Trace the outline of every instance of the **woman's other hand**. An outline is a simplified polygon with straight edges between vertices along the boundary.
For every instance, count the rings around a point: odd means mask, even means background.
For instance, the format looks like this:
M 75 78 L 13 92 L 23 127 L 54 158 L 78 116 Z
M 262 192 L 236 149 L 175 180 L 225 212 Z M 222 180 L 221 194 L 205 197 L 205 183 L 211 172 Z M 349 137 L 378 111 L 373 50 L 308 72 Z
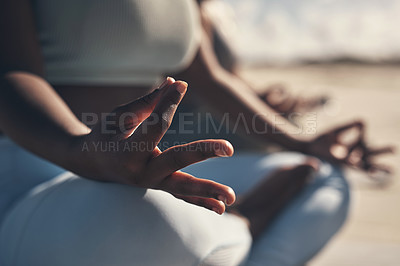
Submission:
M 187 89 L 187 83 L 178 81 L 168 77 L 159 88 L 151 93 L 137 100 L 117 108 L 111 113 L 102 117 L 89 134 L 76 137 L 73 142 L 70 154 L 71 162 L 69 169 L 84 177 L 101 181 L 116 182 L 140 187 L 164 190 L 183 200 L 213 210 L 221 215 L 225 210 L 225 204 L 230 205 L 235 201 L 234 191 L 229 187 L 209 180 L 197 178 L 179 170 L 189 165 L 214 157 L 223 156 L 232 156 L 234 151 L 232 145 L 226 140 L 203 140 L 172 147 L 162 152 L 157 146 L 163 136 L 171 124 L 175 112 Z
M 389 174 L 391 171 L 389 167 L 374 162 L 377 155 L 381 155 L 387 153 L 392 153 L 395 149 L 390 146 L 375 148 L 368 147 L 365 142 L 365 126 L 363 122 L 359 121 L 355 121 L 335 128 L 321 135 L 314 139 L 307 145 L 306 152 L 332 162 L 346 165 L 358 168 L 367 171 L 370 175 L 372 177 L 378 176 L 378 173 L 384 173 Z M 353 133 L 350 140 L 347 136 Z

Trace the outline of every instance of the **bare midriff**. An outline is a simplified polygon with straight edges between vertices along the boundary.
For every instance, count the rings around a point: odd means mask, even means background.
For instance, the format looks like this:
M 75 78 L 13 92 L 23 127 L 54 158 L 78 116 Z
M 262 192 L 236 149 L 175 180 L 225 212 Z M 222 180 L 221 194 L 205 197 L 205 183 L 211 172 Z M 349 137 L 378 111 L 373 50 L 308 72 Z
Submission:
M 84 113 L 94 113 L 98 115 L 110 112 L 117 106 L 130 102 L 148 93 L 152 90 L 152 86 L 108 86 L 88 86 L 65 85 L 61 86 L 53 86 L 57 92 L 64 100 L 76 116 L 81 120 Z

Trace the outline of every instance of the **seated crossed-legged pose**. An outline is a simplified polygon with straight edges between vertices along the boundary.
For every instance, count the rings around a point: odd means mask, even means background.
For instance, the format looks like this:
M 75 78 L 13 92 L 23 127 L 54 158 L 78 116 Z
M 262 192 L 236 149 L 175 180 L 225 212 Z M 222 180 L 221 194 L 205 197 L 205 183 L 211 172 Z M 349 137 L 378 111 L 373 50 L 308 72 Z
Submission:
M 239 87 L 218 81 L 199 42 L 199 22 L 195 3 L 188 0 L 163 1 L 147 0 L 82 2 L 77 0 L 65 2 L 42 1 L 3 1 L 1 11 L 1 39 L 0 128 L 4 134 L 0 141 L 1 170 L 0 179 L 0 259 L 1 265 L 236 265 L 301 265 L 312 257 L 340 227 L 345 219 L 348 207 L 348 187 L 340 168 L 301 153 L 251 154 L 206 160 L 213 157 L 228 157 L 233 156 L 233 146 L 225 140 L 209 139 L 176 146 L 163 151 L 156 147 L 171 123 L 176 109 L 186 92 L 187 83 L 168 78 L 155 91 L 150 90 L 163 74 L 179 70 L 196 86 L 213 85 L 220 89 L 215 95 L 209 95 L 209 102 L 222 106 L 221 97 L 238 105 L 239 111 L 229 106 L 226 110 L 233 114 L 243 112 L 248 118 L 258 111 L 246 105 L 251 101 L 235 90 Z M 260 117 L 256 125 L 274 127 L 280 134 L 267 133 L 257 137 L 260 141 L 267 138 L 295 151 L 303 151 L 336 162 L 348 162 L 348 158 L 335 158 L 328 149 L 336 143 L 340 133 L 354 127 L 361 128 L 363 124 L 353 123 L 333 130 L 309 141 L 296 139 L 288 134 L 284 128 Z M 199 66 L 205 70 L 194 75 Z M 348 150 L 360 148 L 358 144 Z

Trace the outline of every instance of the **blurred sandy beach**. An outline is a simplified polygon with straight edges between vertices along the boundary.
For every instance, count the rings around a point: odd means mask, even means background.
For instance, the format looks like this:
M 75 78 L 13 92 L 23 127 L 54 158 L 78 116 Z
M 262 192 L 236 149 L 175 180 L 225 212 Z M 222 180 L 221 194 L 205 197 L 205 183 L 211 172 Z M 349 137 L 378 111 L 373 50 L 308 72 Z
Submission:
M 356 118 L 362 118 L 368 123 L 367 139 L 375 145 L 394 144 L 397 149 L 397 154 L 385 156 L 382 162 L 392 165 L 395 171 L 391 185 L 385 188 L 377 186 L 360 172 L 352 170 L 347 171 L 348 179 L 352 188 L 352 203 L 348 221 L 339 233 L 309 265 L 314 266 L 352 266 L 356 265 L 369 266 L 398 266 L 400 261 L 400 133 L 400 66 L 392 65 L 334 64 L 316 64 L 300 66 L 272 67 L 253 69 L 242 69 L 240 72 L 243 77 L 258 88 L 264 88 L 266 84 L 281 83 L 287 84 L 291 91 L 304 95 L 326 94 L 331 98 L 330 103 L 318 112 L 317 119 L 318 130 L 322 131 L 336 123 L 340 123 Z
M 221 18 L 221 8 L 216 8 L 223 32 L 229 39 L 234 40 L 232 47 L 241 62 L 248 64 L 253 64 L 269 62 L 274 65 L 305 61 L 329 62 L 338 58 L 344 58 L 367 62 L 398 62 L 400 58 L 400 36 L 398 32 L 398 26 L 400 22 L 400 0 L 282 0 L 278 1 L 270 0 L 221 0 L 231 6 L 232 10 L 223 14 L 226 19 Z

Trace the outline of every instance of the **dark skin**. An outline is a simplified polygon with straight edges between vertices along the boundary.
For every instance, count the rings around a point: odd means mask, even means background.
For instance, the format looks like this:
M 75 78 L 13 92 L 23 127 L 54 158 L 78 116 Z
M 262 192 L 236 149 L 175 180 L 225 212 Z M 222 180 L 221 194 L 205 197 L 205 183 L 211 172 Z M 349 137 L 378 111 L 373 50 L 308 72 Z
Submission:
M 297 97 L 290 94 L 287 88 L 281 84 L 271 84 L 260 90 L 261 92 L 254 90 L 260 98 L 263 101 L 275 111 L 281 114 L 291 122 L 296 122 L 290 120 L 290 115 L 293 113 L 300 113 L 316 109 L 322 106 L 326 103 L 328 98 L 325 96 L 308 97 L 297 96 Z M 214 1 L 212 0 L 198 0 L 199 7 L 203 28 L 213 46 L 218 42 L 219 50 L 223 49 L 224 53 L 218 59 L 220 64 L 226 71 L 240 79 L 240 77 L 237 73 L 238 65 L 234 57 L 235 57 L 234 53 L 229 46 L 228 41 L 221 37 L 214 23 L 207 12 L 202 3 Z M 252 85 L 247 84 L 251 89 Z
M 176 197 L 222 214 L 225 210 L 225 205 L 232 205 L 235 201 L 234 191 L 229 187 L 215 182 L 194 177 L 179 170 L 188 165 L 217 156 L 233 156 L 233 146 L 225 140 L 204 140 L 179 146 L 163 151 L 157 148 L 157 144 L 171 123 L 177 107 L 187 90 L 187 83 L 169 78 L 156 91 L 146 86 L 105 86 L 73 85 L 53 86 L 44 79 L 43 60 L 34 24 L 34 19 L 30 2 L 26 0 L 1 1 L 0 16 L 1 21 L 0 32 L 0 129 L 18 144 L 34 153 L 83 177 L 105 182 L 116 182 L 124 184 L 167 191 Z M 261 144 L 275 142 L 290 150 L 303 151 L 336 162 L 357 165 L 347 160 L 339 159 L 330 151 L 330 147 L 335 144 L 341 132 L 360 124 L 351 122 L 343 129 L 335 129 L 317 137 L 302 136 L 289 134 L 293 127 L 268 106 L 240 80 L 226 72 L 218 65 L 207 38 L 204 38 L 196 57 L 187 69 L 176 75 L 191 84 L 198 97 L 207 99 L 207 103 L 220 112 L 229 112 L 234 117 L 243 114 L 246 121 L 251 123 L 255 116 L 256 127 L 272 129 L 260 135 L 254 130 L 250 132 L 249 137 L 257 139 Z M 278 188 L 285 197 L 274 199 L 274 204 L 261 196 L 266 193 L 252 192 L 245 197 L 271 203 L 264 206 L 266 215 L 260 218 L 253 218 L 255 212 L 245 211 L 252 206 L 252 201 L 244 201 L 233 207 L 236 213 L 248 221 L 254 236 L 269 223 L 271 217 L 288 202 L 299 190 L 316 167 L 307 162 L 298 169 L 284 169 L 267 183 L 269 188 Z M 84 152 L 82 148 L 85 142 L 113 142 L 120 147 L 144 143 L 146 148 L 133 150 L 129 152 L 111 152 L 101 153 L 90 149 Z M 91 129 L 79 120 L 85 112 L 104 113 L 115 112 L 113 133 L 105 134 L 101 129 L 108 121 L 100 120 Z M 362 157 L 362 162 L 366 162 L 374 156 L 368 148 Z M 135 119 L 119 119 L 128 113 L 135 113 Z M 295 187 L 283 185 L 299 177 Z M 351 144 L 349 151 L 363 146 Z M 162 118 L 155 122 L 150 115 Z M 274 118 L 267 116 L 256 116 L 259 114 L 271 114 Z M 147 131 L 142 130 L 145 124 Z M 277 178 L 282 175 L 288 178 Z M 200 148 L 190 149 L 194 146 Z
M 325 159 L 334 163 L 354 167 L 368 172 L 391 171 L 388 167 L 374 162 L 377 155 L 393 152 L 393 148 L 389 146 L 374 148 L 367 146 L 365 142 L 365 123 L 360 120 L 356 120 L 333 128 L 317 136 L 305 135 L 269 106 L 264 103 L 259 97 L 245 82 L 228 72 L 220 66 L 212 48 L 211 42 L 204 31 L 200 49 L 193 63 L 181 73 L 176 74 L 177 77 L 187 80 L 191 85 L 192 89 L 188 96 L 203 99 L 203 103 L 221 114 L 228 112 L 234 121 L 241 115 L 243 119 L 242 128 L 247 130 L 243 136 L 258 140 L 259 145 L 267 145 L 272 142 L 280 145 L 286 149 L 301 152 Z M 342 140 L 345 135 L 350 132 L 355 134 L 354 141 L 346 143 Z M 246 125 L 250 125 L 254 122 L 255 128 L 246 128 Z M 339 147 L 343 154 L 339 155 L 335 151 Z M 354 151 L 359 152 L 356 160 Z M 271 129 L 260 133 L 265 128 Z M 206 76 L 198 75 L 205 72 Z

